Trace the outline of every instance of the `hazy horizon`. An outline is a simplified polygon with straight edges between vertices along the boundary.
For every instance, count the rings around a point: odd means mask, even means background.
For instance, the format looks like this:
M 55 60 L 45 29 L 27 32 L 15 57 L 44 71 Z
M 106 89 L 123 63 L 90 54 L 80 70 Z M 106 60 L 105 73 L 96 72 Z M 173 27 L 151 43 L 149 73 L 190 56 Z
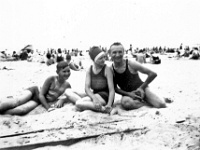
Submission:
M 112 43 L 117 41 L 122 43 L 127 49 L 131 43 L 133 48 L 138 47 L 140 48 L 156 46 L 179 47 L 181 43 L 193 46 L 200 44 L 200 1 L 196 0 L 114 0 L 15 0 L 0 0 L 0 46 L 1 50 L 7 49 L 10 50 L 20 49 L 29 44 L 33 45 L 33 48 L 43 49 L 50 48 L 65 48 L 69 49 L 73 48 L 86 49 L 94 45 L 100 45 L 103 47 L 109 47 Z

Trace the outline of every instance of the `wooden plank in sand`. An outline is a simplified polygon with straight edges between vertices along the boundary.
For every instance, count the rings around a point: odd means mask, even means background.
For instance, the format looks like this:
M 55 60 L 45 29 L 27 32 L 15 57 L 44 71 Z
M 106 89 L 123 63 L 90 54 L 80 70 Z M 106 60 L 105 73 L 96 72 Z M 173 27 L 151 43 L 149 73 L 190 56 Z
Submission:
M 56 117 L 52 117 L 51 115 L 47 114 L 42 115 L 38 116 L 18 117 L 10 118 L 5 118 L 0 120 L 0 126 L 1 124 L 0 131 L 0 138 L 15 136 L 29 134 L 33 133 L 42 132 L 45 130 L 64 129 L 70 128 L 79 125 L 94 124 L 101 123 L 106 123 L 115 121 L 115 122 L 128 119 L 129 118 L 123 117 L 113 117 L 106 115 L 101 114 L 101 115 L 96 114 L 92 114 L 87 117 L 77 115 L 73 115 L 62 113 L 58 114 L 56 114 Z
M 100 136 L 100 135 L 111 134 L 130 131 L 141 130 L 145 129 L 144 125 L 140 122 L 139 124 L 135 119 L 130 119 L 132 120 L 126 120 L 105 122 L 88 124 L 80 125 L 76 126 L 72 126 L 69 128 L 58 128 L 48 129 L 38 132 L 24 134 L 18 135 L 14 135 L 0 138 L 0 149 L 31 149 L 47 145 L 55 145 L 60 144 L 69 145 L 80 140 L 88 138 Z

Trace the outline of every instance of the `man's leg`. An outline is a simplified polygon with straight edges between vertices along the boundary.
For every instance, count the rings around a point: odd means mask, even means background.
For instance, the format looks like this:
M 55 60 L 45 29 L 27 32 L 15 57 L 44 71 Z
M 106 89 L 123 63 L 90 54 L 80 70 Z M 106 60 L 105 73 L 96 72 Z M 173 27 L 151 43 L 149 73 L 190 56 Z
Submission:
M 151 91 L 149 87 L 148 86 L 145 90 L 145 100 L 152 106 L 156 108 L 165 108 L 166 106 L 165 101 L 164 103 L 164 98 L 162 98 L 157 95 Z
M 139 108 L 145 105 L 145 104 L 141 102 L 138 100 L 134 100 L 130 97 L 126 96 L 123 96 L 121 100 L 122 107 L 126 110 L 138 109 Z

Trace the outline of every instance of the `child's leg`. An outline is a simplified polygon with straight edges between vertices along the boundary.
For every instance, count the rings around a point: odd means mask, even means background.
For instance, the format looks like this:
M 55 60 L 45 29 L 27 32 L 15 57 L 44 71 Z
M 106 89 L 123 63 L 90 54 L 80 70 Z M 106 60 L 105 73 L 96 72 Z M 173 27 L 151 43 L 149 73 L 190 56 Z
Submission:
M 66 89 L 65 92 L 66 97 L 67 95 L 67 100 L 68 100 L 75 104 L 77 100 L 81 99 L 81 96 L 76 93 L 71 89 Z
M 1 100 L 0 103 L 0 113 L 1 113 L 9 109 L 14 108 L 22 104 L 23 104 L 29 100 L 30 100 L 30 99 L 32 96 L 32 92 L 28 90 L 24 90 L 24 91 L 19 94 L 21 95 L 17 95 L 19 96 L 8 98 L 10 97 Z
M 149 87 L 148 86 L 145 90 L 145 97 L 146 95 L 145 99 L 149 104 L 156 108 L 165 108 L 166 106 L 165 101 L 164 103 L 164 98 L 162 98 L 157 95 L 151 91 Z
M 10 109 L 4 112 L 4 114 L 17 115 L 25 115 L 26 114 L 35 108 L 39 105 L 39 103 L 33 100 L 31 100 L 27 102 L 26 103 L 16 107 L 12 109 Z

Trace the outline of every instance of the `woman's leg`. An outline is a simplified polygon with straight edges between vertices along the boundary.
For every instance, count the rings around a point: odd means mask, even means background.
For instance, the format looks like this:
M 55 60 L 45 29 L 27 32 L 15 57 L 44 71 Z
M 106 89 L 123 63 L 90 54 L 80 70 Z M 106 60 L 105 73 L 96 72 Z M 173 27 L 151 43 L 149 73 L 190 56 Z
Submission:
M 12 109 L 10 109 L 4 112 L 4 114 L 17 115 L 24 115 L 28 113 L 39 105 L 39 103 L 33 100 L 31 100 L 23 104 Z
M 145 97 L 146 95 L 145 99 L 150 105 L 156 108 L 165 108 L 166 106 L 165 101 L 164 103 L 164 98 L 162 98 L 157 95 L 153 92 L 151 91 L 149 87 L 148 86 L 145 90 Z
M 76 103 L 77 108 L 81 109 L 82 110 L 91 110 L 96 111 L 100 111 L 102 110 L 98 110 L 95 106 L 95 105 L 91 99 L 91 98 L 87 96 L 88 97 L 85 97 L 81 99 L 79 99 Z M 101 105 L 105 105 L 106 104 L 104 100 L 103 99 L 99 94 L 95 94 L 95 95 L 99 101 L 99 102 Z
M 25 103 L 30 100 L 32 96 L 32 92 L 28 90 L 25 90 L 21 92 L 20 95 L 19 95 L 12 97 L 7 97 L 4 99 L 0 100 L 0 113 L 2 113 L 7 110 L 10 109 L 14 108 L 20 105 Z

